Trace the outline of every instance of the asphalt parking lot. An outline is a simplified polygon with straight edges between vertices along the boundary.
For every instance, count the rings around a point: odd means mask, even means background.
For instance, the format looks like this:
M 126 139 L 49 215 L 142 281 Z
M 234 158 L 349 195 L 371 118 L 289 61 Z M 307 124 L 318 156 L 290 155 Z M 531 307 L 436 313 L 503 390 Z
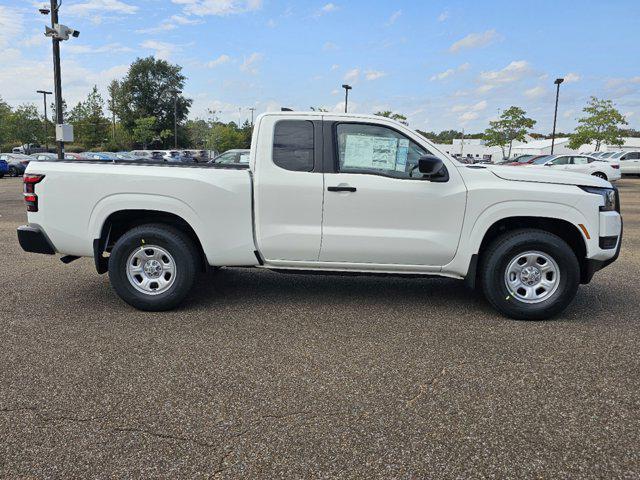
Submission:
M 248 269 L 227 269 L 203 276 L 188 303 L 178 311 L 159 314 L 137 312 L 120 301 L 110 288 L 107 276 L 97 275 L 89 258 L 65 266 L 56 258 L 22 253 L 14 229 L 27 221 L 19 179 L 0 179 L 0 456 L 0 477 L 67 478 L 81 477 L 364 478 L 639 478 L 640 470 L 640 178 L 619 181 L 626 233 L 620 261 L 596 275 L 592 284 L 581 288 L 575 301 L 562 317 L 550 322 L 516 322 L 498 316 L 483 300 L 454 280 L 285 275 Z

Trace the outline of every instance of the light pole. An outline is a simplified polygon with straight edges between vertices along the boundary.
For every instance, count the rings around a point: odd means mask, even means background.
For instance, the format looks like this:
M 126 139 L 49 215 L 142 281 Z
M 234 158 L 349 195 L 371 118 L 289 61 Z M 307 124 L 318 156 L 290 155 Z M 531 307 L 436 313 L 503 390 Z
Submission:
M 556 130 L 557 114 L 558 108 L 559 94 L 560 84 L 562 84 L 564 80 L 563 78 L 558 78 L 553 82 L 557 87 L 554 116 L 553 129 L 552 136 L 551 155 L 555 154 L 554 153 L 555 139 Z
M 178 90 L 173 90 L 170 92 L 174 94 L 174 149 L 177 149 L 178 144 L 177 131 L 177 102 L 178 96 L 181 92 Z
M 343 84 L 342 87 L 343 88 L 345 89 L 345 113 L 349 112 L 348 111 L 348 98 L 349 90 L 352 90 L 352 86 L 351 86 L 347 84 Z
M 41 90 L 39 90 L 36 92 L 43 95 L 44 105 L 44 130 L 45 148 L 48 152 L 48 131 L 47 124 L 48 120 L 47 111 L 47 95 L 51 95 L 53 93 L 52 92 Z
M 249 109 L 251 112 L 251 127 L 253 130 L 254 120 L 254 113 L 256 109 L 255 107 L 250 107 Z

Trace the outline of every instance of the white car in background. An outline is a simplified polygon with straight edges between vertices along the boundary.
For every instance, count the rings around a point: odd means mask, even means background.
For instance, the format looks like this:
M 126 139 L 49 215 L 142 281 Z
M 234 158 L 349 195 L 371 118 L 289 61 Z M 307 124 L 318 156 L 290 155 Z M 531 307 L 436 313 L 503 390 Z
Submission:
M 629 174 L 640 175 L 640 150 L 636 151 L 617 152 L 608 159 L 606 159 L 615 162 L 619 162 L 620 166 L 620 170 L 622 174 Z
M 621 177 L 620 164 L 618 163 L 601 160 L 585 155 L 574 155 L 568 154 L 566 155 L 553 155 L 545 156 L 535 160 L 530 166 L 531 168 L 542 167 L 549 167 L 554 169 L 567 171 L 575 173 L 581 173 L 595 176 L 611 182 L 618 181 Z

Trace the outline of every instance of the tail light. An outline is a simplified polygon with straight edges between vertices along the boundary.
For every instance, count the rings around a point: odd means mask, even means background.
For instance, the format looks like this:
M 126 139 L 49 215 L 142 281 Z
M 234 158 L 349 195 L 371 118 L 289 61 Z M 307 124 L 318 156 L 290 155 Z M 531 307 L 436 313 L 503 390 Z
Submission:
M 31 160 L 23 160 L 19 162 L 24 165 L 28 165 L 30 161 Z
M 25 174 L 23 178 L 24 186 L 24 197 L 27 207 L 27 212 L 38 212 L 38 198 L 35 192 L 35 185 L 39 183 L 43 180 L 45 176 L 43 175 Z

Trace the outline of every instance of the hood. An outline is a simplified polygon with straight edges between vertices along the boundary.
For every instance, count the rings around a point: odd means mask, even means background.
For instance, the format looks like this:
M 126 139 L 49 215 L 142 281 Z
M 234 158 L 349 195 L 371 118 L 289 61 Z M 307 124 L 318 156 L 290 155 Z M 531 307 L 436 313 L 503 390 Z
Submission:
M 585 186 L 611 188 L 611 184 L 607 181 L 591 175 L 554 169 L 548 167 L 526 166 L 521 167 L 513 166 L 488 165 L 487 168 L 498 177 L 505 180 L 555 184 Z

